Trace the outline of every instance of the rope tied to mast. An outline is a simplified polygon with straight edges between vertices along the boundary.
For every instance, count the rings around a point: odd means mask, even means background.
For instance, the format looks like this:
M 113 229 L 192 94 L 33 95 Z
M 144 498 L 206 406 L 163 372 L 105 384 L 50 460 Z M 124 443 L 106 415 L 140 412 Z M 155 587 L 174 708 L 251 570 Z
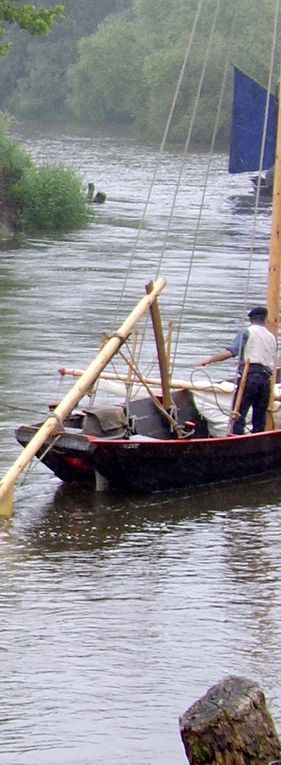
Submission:
M 106 339 L 105 342 L 109 341 L 110 339 L 117 338 L 120 340 L 120 346 L 126 343 L 128 338 L 130 335 L 127 337 L 124 337 L 121 333 L 117 332 L 114 332 L 109 335 L 106 335 Z

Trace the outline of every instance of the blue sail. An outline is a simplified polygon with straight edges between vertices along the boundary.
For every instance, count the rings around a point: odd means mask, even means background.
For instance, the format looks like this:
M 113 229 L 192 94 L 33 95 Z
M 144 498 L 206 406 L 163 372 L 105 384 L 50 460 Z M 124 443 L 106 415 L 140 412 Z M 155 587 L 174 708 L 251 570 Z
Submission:
M 267 93 L 266 89 L 238 69 L 234 67 L 234 92 L 232 112 L 232 120 L 229 161 L 229 173 L 236 173 L 258 171 L 260 166 L 261 151 L 266 107 Z M 261 169 L 266 170 L 274 164 L 275 155 L 277 117 L 277 99 L 272 93 L 269 97 L 269 104 L 264 155 Z

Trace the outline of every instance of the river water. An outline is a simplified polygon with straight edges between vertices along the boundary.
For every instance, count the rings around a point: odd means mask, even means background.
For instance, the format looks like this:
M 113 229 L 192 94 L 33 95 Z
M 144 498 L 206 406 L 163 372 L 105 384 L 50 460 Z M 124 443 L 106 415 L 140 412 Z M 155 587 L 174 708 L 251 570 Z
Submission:
M 182 765 L 186 761 L 178 729 L 178 716 L 226 674 L 240 674 L 257 681 L 264 690 L 278 729 L 281 725 L 280 679 L 281 597 L 280 479 L 275 476 L 242 484 L 178 494 L 123 498 L 65 487 L 38 463 L 16 488 L 13 518 L 0 521 L 1 583 L 1 692 L 0 763 L 4 765 L 129 765 Z M 123 136 L 85 135 L 17 126 L 15 133 L 37 161 L 58 161 L 76 168 L 86 189 L 89 181 L 107 193 L 106 204 L 96 208 L 89 226 L 70 235 L 26 238 L 21 244 L 1 248 L 1 475 L 20 452 L 13 433 L 15 425 L 36 419 L 51 401 L 58 401 L 69 389 L 69 381 L 59 382 L 57 370 L 60 365 L 85 366 L 93 359 L 103 332 L 114 328 L 120 292 L 126 279 L 122 318 L 144 293 L 144 285 L 160 271 L 169 280 L 161 298 L 164 322 L 176 321 L 186 285 L 187 301 L 182 317 L 183 340 L 178 349 L 175 373 L 189 376 L 195 359 L 220 347 L 237 328 L 243 302 L 254 219 L 254 205 L 247 178 L 229 178 L 226 156 L 215 155 L 191 275 L 190 260 L 204 180 L 203 155 L 192 155 L 182 170 L 178 152 L 165 152 L 142 227 L 136 255 L 131 257 L 157 157 L 155 148 L 138 146 Z M 264 302 L 271 209 L 261 205 L 257 216 L 255 258 L 248 285 L 248 303 Z M 163 258 L 162 246 L 179 169 L 183 177 Z M 232 365 L 208 370 L 216 380 Z M 147 363 L 153 352 L 149 344 Z

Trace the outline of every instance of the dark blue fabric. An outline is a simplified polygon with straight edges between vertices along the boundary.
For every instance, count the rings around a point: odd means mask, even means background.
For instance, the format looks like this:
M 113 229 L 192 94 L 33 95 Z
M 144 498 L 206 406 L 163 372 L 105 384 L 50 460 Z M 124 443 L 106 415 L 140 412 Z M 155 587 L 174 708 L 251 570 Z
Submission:
M 244 359 L 244 352 L 245 346 L 249 338 L 249 330 L 245 329 L 241 334 L 241 330 L 234 336 L 232 341 L 224 347 L 232 353 L 233 357 L 237 356 L 240 351 L 240 360 L 243 361 Z M 242 333 L 242 338 L 241 336 Z
M 232 119 L 229 162 L 229 173 L 236 173 L 258 171 L 260 166 L 260 159 L 266 107 L 267 90 L 238 69 L 234 67 L 234 92 L 232 112 Z M 277 98 L 271 94 L 270 96 L 265 146 L 262 170 L 269 169 L 274 163 L 275 155 L 277 117 Z
M 250 407 L 252 406 L 252 432 L 262 432 L 265 428 L 266 414 L 270 396 L 270 377 L 265 369 L 260 365 L 252 364 L 249 368 L 245 386 L 239 410 L 239 416 L 233 427 L 233 434 L 240 435 L 244 433 L 246 417 Z M 235 396 L 235 400 L 239 389 L 238 385 Z

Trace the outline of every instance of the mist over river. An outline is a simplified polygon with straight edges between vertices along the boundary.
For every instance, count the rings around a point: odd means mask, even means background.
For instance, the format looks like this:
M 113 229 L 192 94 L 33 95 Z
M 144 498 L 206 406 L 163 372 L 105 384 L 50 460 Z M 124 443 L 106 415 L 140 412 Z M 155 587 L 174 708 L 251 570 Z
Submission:
M 281 608 L 281 480 L 278 476 L 215 488 L 141 497 L 98 494 L 63 485 L 39 462 L 16 488 L 13 517 L 0 520 L 1 589 L 1 631 L 0 646 L 1 690 L 0 765 L 185 765 L 186 759 L 178 730 L 178 717 L 213 684 L 228 674 L 240 674 L 257 681 L 264 690 L 278 730 L 281 726 L 280 680 Z M 168 283 L 160 298 L 164 322 L 177 321 L 190 260 L 204 181 L 203 154 L 192 154 L 182 171 L 182 183 L 163 257 L 162 246 L 181 160 L 179 152 L 165 150 L 144 220 L 136 254 L 131 258 L 158 154 L 152 146 L 140 146 L 124 136 L 88 135 L 32 126 L 16 126 L 12 130 L 38 162 L 59 161 L 76 169 L 86 190 L 89 181 L 107 194 L 106 204 L 96 207 L 88 227 L 66 235 L 25 237 L 21 243 L 1 247 L 0 291 L 1 351 L 0 387 L 1 476 L 21 451 L 13 434 L 17 424 L 38 419 L 51 402 L 61 399 L 69 388 L 69 380 L 60 381 L 57 370 L 61 365 L 87 367 L 99 348 L 102 332 L 115 328 L 121 291 L 127 274 L 126 290 L 121 309 L 122 320 L 144 293 L 145 284 L 161 270 Z M 183 328 L 174 374 L 189 377 L 195 359 L 222 346 L 239 327 L 254 223 L 254 201 L 247 176 L 228 176 L 226 156 L 217 154 L 213 161 L 182 321 Z M 264 302 L 266 293 L 267 255 L 270 232 L 270 205 L 260 206 L 256 222 L 255 258 L 249 282 L 248 303 Z M 214 380 L 234 371 L 233 362 L 207 369 Z M 150 362 L 152 349 L 145 351 Z

